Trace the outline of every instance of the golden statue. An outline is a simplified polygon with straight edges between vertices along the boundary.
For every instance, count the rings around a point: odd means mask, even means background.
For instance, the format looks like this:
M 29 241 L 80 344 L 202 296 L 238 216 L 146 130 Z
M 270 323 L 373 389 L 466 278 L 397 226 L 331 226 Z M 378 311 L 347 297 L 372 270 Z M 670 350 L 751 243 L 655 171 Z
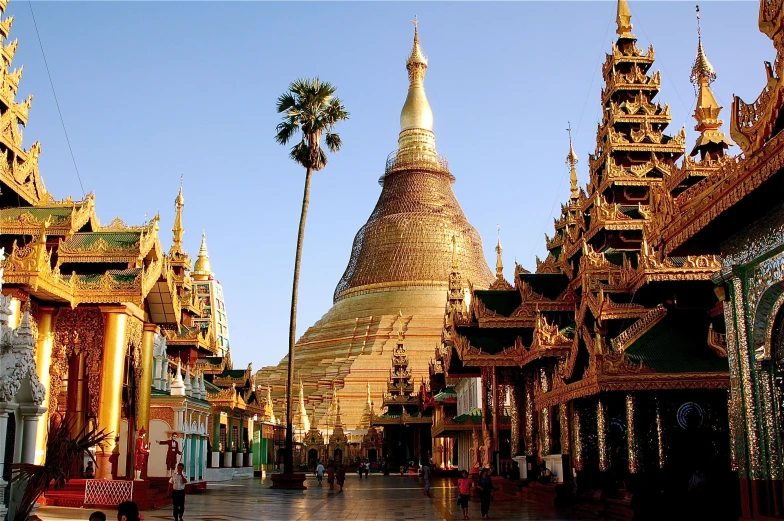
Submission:
M 481 449 L 481 468 L 486 469 L 492 468 L 492 459 L 493 455 L 492 442 L 491 434 L 486 429 L 483 433 L 483 445 Z

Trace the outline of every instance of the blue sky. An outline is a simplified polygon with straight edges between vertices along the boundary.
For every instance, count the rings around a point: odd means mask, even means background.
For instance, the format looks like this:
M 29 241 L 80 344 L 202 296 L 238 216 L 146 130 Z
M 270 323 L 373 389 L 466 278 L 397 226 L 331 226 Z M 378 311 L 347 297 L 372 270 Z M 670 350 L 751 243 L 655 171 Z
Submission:
M 299 335 L 331 307 L 334 288 L 346 266 L 354 235 L 370 214 L 381 190 L 377 182 L 388 154 L 396 148 L 399 115 L 407 90 L 405 62 L 412 40 L 411 18 L 419 16 L 422 47 L 431 61 L 425 84 L 434 113 L 437 144 L 457 179 L 453 189 L 469 219 L 483 237 L 486 256 L 493 262 L 496 225 L 500 223 L 507 276 L 511 276 L 515 260 L 532 270 L 535 254 L 544 255 L 544 232 L 552 233 L 552 218 L 568 194 L 566 122 L 572 126 L 581 185 L 587 180 L 587 154 L 593 151 L 600 109 L 601 65 L 614 37 L 615 2 L 373 2 L 309 3 L 237 2 L 35 2 L 32 6 L 85 191 L 96 192 L 98 216 L 107 224 L 116 214 L 132 225 L 160 211 L 163 244 L 168 249 L 179 178 L 184 175 L 186 247 L 195 259 L 202 229 L 206 229 L 212 265 L 225 289 L 234 364 L 259 366 L 277 363 L 287 350 L 288 310 L 303 174 L 274 140 L 275 100 L 295 78 L 316 75 L 335 84 L 352 118 L 338 129 L 346 145 L 314 179 L 302 270 L 298 327 Z M 719 76 L 713 87 L 722 106 L 726 133 L 733 93 L 753 102 L 765 83 L 763 61 L 776 58 L 771 41 L 757 30 L 758 2 L 711 2 L 701 3 L 704 46 Z M 11 36 L 21 41 L 14 63 L 25 67 L 19 95 L 35 95 L 24 144 L 42 141 L 41 171 L 48 188 L 57 198 L 82 195 L 67 146 L 27 2 L 11 0 L 7 12 L 16 16 Z M 692 2 L 631 2 L 634 31 L 643 49 L 653 42 L 663 85 L 659 99 L 671 105 L 673 134 L 685 123 L 691 144 L 695 136 L 691 117 L 695 96 L 688 79 L 697 44 Z

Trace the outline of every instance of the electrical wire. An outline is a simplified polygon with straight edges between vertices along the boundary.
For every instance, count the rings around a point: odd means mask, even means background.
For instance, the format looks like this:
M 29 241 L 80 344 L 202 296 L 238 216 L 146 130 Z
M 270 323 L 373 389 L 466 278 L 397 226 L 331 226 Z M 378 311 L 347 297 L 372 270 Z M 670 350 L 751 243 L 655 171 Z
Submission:
M 50 70 L 40 35 L 33 9 L 32 1 L 28 0 L 28 3 L 39 44 L 52 91 L 66 140 L 83 197 L 86 197 L 86 195 L 81 178 L 73 150 L 68 134 L 58 99 Z

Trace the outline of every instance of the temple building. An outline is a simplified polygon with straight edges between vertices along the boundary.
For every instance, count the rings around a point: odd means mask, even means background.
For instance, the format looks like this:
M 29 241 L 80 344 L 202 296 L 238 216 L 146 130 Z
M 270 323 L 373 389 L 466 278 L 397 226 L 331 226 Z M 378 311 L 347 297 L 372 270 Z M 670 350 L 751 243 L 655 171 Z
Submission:
M 455 238 L 465 289 L 471 283 L 477 288 L 487 288 L 492 281 L 492 274 L 484 258 L 480 236 L 467 220 L 451 188 L 454 179 L 445 157 L 436 151 L 432 112 L 425 93 L 424 78 L 428 63 L 420 47 L 419 36 L 415 29 L 414 44 L 406 63 L 409 81 L 408 93 L 401 114 L 398 150 L 389 155 L 380 183 L 382 190 L 375 208 L 356 236 L 347 268 L 335 290 L 333 307 L 299 339 L 295 349 L 295 367 L 303 382 L 307 410 L 313 412 L 309 420 L 327 436 L 329 400 L 333 384 L 340 390 L 342 419 L 350 429 L 360 424 L 366 407 L 368 383 L 374 400 L 378 406 L 387 387 L 391 356 L 396 347 L 398 329 L 404 331 L 411 378 L 417 383 L 428 376 L 433 347 L 440 341 L 443 325 L 443 302 L 452 263 L 451 240 Z M 272 396 L 283 417 L 287 359 L 277 366 L 264 368 L 256 376 L 257 385 L 272 385 Z
M 555 235 L 546 238 L 547 258 L 536 262 L 535 274 L 516 264 L 513 282 L 504 281 L 501 243 L 497 244 L 497 276 L 488 289 L 472 286 L 464 303 L 458 290 L 448 296 L 443 341 L 436 351 L 431 378 L 446 382 L 458 379 L 479 379 L 483 400 L 474 414 L 481 426 L 468 452 L 469 465 L 488 466 L 485 445 L 493 449 L 492 467 L 503 473 L 514 458 L 529 486 L 524 489 L 527 496 L 554 501 L 562 491 L 557 483 L 574 483 L 586 497 L 595 497 L 589 488 L 618 499 L 620 509 L 656 508 L 661 499 L 650 490 L 665 490 L 671 477 L 706 468 L 719 487 L 732 482 L 727 401 L 730 384 L 722 303 L 716 296 L 711 276 L 722 267 L 715 253 L 676 256 L 668 253 L 657 240 L 662 221 L 677 194 L 686 194 L 730 161 L 724 154 L 730 143 L 720 131 L 719 109 L 709 85 L 715 77 L 700 40 L 692 76 L 699 93 L 695 117 L 700 135 L 689 159 L 678 163 L 686 151 L 685 132 L 665 133 L 671 119 L 669 106 L 654 100 L 660 89 L 660 74 L 653 71 L 654 49 L 641 50 L 633 33 L 627 0 L 618 0 L 615 40 L 602 68 L 604 84 L 601 94 L 602 117 L 597 130 L 596 149 L 588 158 L 588 186 L 582 190 L 578 184 L 578 157 L 569 140 L 567 160 L 571 170 L 571 192 L 555 223 Z M 554 482 L 546 486 L 537 481 L 544 466 Z M 508 402 L 509 431 L 503 430 Z M 454 278 L 464 271 L 455 263 Z
M 206 241 L 206 233 L 203 233 L 198 256 L 191 273 L 192 283 L 192 290 L 203 307 L 203 313 L 201 317 L 194 320 L 195 325 L 203 331 L 210 330 L 216 339 L 219 357 L 226 355 L 229 349 L 229 336 L 228 323 L 222 286 L 212 271 Z
M 762 93 L 750 105 L 736 96 L 731 109 L 730 134 L 743 152 L 742 156 L 723 161 L 713 161 L 714 169 L 667 204 L 657 223 L 660 230 L 655 246 L 670 256 L 721 254 L 721 264 L 712 278 L 720 305 L 718 309 L 726 322 L 726 344 L 731 384 L 729 405 L 730 444 L 733 468 L 739 477 L 741 519 L 784 519 L 783 459 L 784 455 L 784 424 L 781 416 L 783 349 L 782 323 L 784 295 L 784 234 L 784 207 L 780 196 L 784 187 L 784 138 L 782 134 L 784 54 L 784 12 L 781 2 L 760 1 L 759 29 L 772 40 L 776 51 L 775 64 L 765 62 L 767 83 L 761 77 Z M 696 68 L 701 93 L 697 113 L 715 126 L 719 107 L 714 98 L 701 95 L 715 77 L 710 67 Z M 721 137 L 700 141 L 719 149 Z
M 100 222 L 95 213 L 95 197 L 90 193 L 81 200 L 55 200 L 45 187 L 38 168 L 39 142 L 23 149 L 22 129 L 27 121 L 32 98 L 15 101 L 22 69 L 11 69 L 18 42 L 8 40 L 13 17 L 0 18 L 2 92 L 0 96 L 0 244 L 0 268 L 4 273 L 2 316 L 3 325 L 32 337 L 37 379 L 44 395 L 33 413 L 28 397 L 20 397 L 22 406 L 3 409 L 0 436 L 4 447 L 24 446 L 24 450 L 4 465 L 2 486 L 12 463 L 47 463 L 47 428 L 67 429 L 72 435 L 102 429 L 111 435 L 103 450 L 97 450 L 96 478 L 110 480 L 104 490 L 112 492 L 112 482 L 137 479 L 131 498 L 144 508 L 165 502 L 170 465 L 168 447 L 176 447 L 176 460 L 185 464 L 190 486 L 203 488 L 212 468 L 232 467 L 231 474 L 253 473 L 251 451 L 258 418 L 265 411 L 254 390 L 251 369 L 235 371 L 228 355 L 228 336 L 220 288 L 211 272 L 205 246 L 191 278 L 191 261 L 183 247 L 182 211 L 185 203 L 181 188 L 175 202 L 176 212 L 171 250 L 167 254 L 160 243 L 158 215 L 139 226 L 126 225 L 118 218 L 107 225 Z M 67 491 L 48 490 L 47 504 L 81 504 L 90 480 L 81 479 L 83 468 L 73 468 L 68 477 L 75 478 Z M 209 301 L 199 300 L 195 280 L 208 285 Z M 221 442 L 221 425 L 227 426 L 220 462 L 211 453 Z M 1 1 L 0 13 L 5 12 L 6 2 Z

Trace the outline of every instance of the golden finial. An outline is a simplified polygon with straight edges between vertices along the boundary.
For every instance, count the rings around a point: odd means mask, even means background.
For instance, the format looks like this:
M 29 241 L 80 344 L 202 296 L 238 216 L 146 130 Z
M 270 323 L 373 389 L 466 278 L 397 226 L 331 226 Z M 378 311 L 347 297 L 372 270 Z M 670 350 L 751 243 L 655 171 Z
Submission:
M 616 33 L 622 37 L 629 38 L 634 38 L 631 32 L 632 28 L 631 19 L 631 14 L 627 0 L 618 0 L 617 5 L 617 15 L 616 19 L 617 27 Z
M 503 250 L 500 239 L 500 224 L 497 224 L 497 230 L 498 236 L 496 245 L 495 250 L 497 254 L 496 269 L 496 276 L 498 280 L 503 279 L 503 271 L 502 252 Z
M 202 234 L 202 239 L 197 259 L 194 265 L 193 271 L 195 275 L 197 273 L 207 276 L 211 274 L 211 266 L 208 253 L 206 239 L 206 233 L 204 230 Z
M 701 83 L 701 78 L 706 78 L 707 83 L 710 83 L 716 79 L 715 70 L 706 57 L 701 41 L 700 12 L 698 4 L 696 7 L 697 28 L 698 40 L 698 48 L 690 79 L 693 84 L 697 85 Z
M 184 231 L 182 220 L 182 213 L 185 202 L 183 194 L 183 178 L 181 175 L 179 192 L 175 200 L 175 207 L 176 209 L 174 223 L 172 230 L 173 234 L 173 242 L 172 251 L 182 252 L 183 250 L 182 246 Z
M 423 83 L 426 70 L 429 62 L 420 47 L 418 31 L 418 19 L 412 21 L 415 28 L 414 38 L 412 50 L 406 62 L 410 84 L 408 94 L 400 117 L 401 131 L 412 129 L 420 129 L 432 131 L 433 127 L 433 115 L 425 93 Z
M 690 77 L 690 81 L 694 84 L 697 90 L 697 102 L 693 116 L 697 123 L 694 129 L 701 133 L 690 155 L 695 156 L 701 151 L 703 160 L 707 154 L 712 155 L 709 149 L 713 149 L 717 145 L 723 149 L 728 148 L 731 144 L 719 129 L 723 122 L 718 118 L 722 108 L 716 100 L 710 85 L 716 78 L 715 71 L 706 56 L 701 40 L 700 11 L 699 6 L 696 6 L 698 45 L 697 53 Z
M 572 199 L 577 199 L 579 195 L 578 186 L 578 179 L 575 165 L 578 163 L 578 158 L 573 148 L 570 122 L 567 129 L 569 136 L 569 152 L 566 161 L 570 166 L 571 171 L 570 175 L 571 193 Z

